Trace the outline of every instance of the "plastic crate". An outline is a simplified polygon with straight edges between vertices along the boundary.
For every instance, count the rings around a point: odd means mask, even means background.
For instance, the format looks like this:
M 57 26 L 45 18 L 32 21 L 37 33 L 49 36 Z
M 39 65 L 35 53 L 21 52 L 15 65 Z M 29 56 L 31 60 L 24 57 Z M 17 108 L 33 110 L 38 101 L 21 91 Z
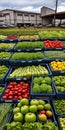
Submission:
M 43 63 L 45 62 L 45 58 L 41 59 L 31 60 L 13 60 L 11 59 L 14 53 L 12 53 L 9 59 L 9 63 L 11 66 L 15 66 L 18 65 L 16 66 L 20 65 L 21 67 L 21 65 L 25 64 L 29 65 L 28 64 L 34 65 L 32 64 Z M 42 53 L 43 53 L 43 52 L 42 51 Z M 44 54 L 43 55 L 44 57 Z
M 60 118 L 65 118 L 65 116 L 59 116 L 57 119 L 59 130 L 63 130 L 62 129 L 60 122 Z
M 0 58 L 0 63 L 5 65 L 9 65 L 9 60 L 11 55 L 11 51 L 10 53 L 10 56 L 6 59 L 7 58 L 4 59 Z M 5 50 L 4 52 L 6 53 Z M 1 50 L 1 52 L 2 52 L 2 51 Z
M 41 38 L 41 40 L 58 40 L 65 41 L 65 38 L 63 38 L 51 37 L 50 38 L 48 37 L 46 38 Z M 41 36 L 40 35 L 40 37 L 41 37 Z
M 16 52 L 31 52 L 44 51 L 45 50 L 44 45 L 43 48 L 19 48 L 17 49 L 15 45 L 14 50 Z M 41 43 L 43 44 L 43 42 Z M 21 42 L 21 44 L 22 44 L 22 43 Z
M 19 79 L 17 80 L 26 79 L 28 78 L 25 77 L 23 77 L 19 78 L 21 77 L 11 78 L 8 76 L 17 68 L 19 68 L 20 66 L 19 64 L 18 66 L 12 67 L 11 68 L 8 75 L 7 76 L 6 81 L 11 81 Z M 39 64 L 42 66 L 43 66 L 47 69 L 49 73 L 45 75 L 52 75 L 52 74 L 48 65 L 49 64 Z M 28 63 L 30 64 L 27 63 L 26 65 L 25 62 L 23 62 L 23 65 L 21 67 L 29 66 L 27 65 L 32 66 L 32 64 Z M 36 63 L 35 66 L 40 65 L 37 63 Z
M 52 93 L 34 93 L 34 92 L 32 92 L 32 88 L 33 88 L 33 80 L 35 77 L 32 77 L 32 84 L 31 84 L 31 96 L 32 96 L 32 98 L 39 98 L 40 97 L 40 98 L 44 98 L 45 97 L 45 98 L 47 97 L 47 98 L 53 98 L 57 94 L 55 93 L 54 85 L 52 80 L 52 84 L 51 84 L 52 90 L 54 91 Z M 48 76 L 43 76 L 43 79 L 44 77 L 48 77 Z M 42 76 L 40 76 L 41 78 Z M 49 76 L 50 77 L 50 76 Z
M 56 87 L 54 80 L 53 79 L 54 89 L 55 87 L 56 97 L 59 98 L 64 98 L 65 96 L 65 92 L 59 92 Z M 58 76 L 60 76 L 59 74 Z M 57 76 L 57 75 L 56 74 L 56 76 Z
M 33 52 L 42 51 L 46 50 L 43 48 L 36 48 L 32 49 L 34 48 L 26 49 L 18 49 L 14 48 L 14 51 L 17 52 Z
M 14 51 L 14 47 L 16 46 L 16 43 L 12 43 L 10 44 L 14 44 L 13 48 L 9 49 L 6 48 L 5 50 L 5 48 L 1 49 L 0 48 L 0 52 L 5 51 L 6 52 L 10 52 Z M 8 44 L 8 43 L 7 42 L 7 44 Z
M 6 116 L 6 120 L 5 122 L 6 124 L 9 120 L 9 115 L 10 117 L 12 113 L 12 109 L 10 109 L 7 114 Z M 0 104 L 6 103 L 5 104 L 8 102 L 4 102 L 0 101 Z M 15 104 L 11 104 L 13 105 L 10 107 L 14 108 L 15 106 Z M 2 129 L 5 130 L 5 127 Z M 2 125 L 2 124 L 1 123 L 1 125 Z M 5 124 L 4 123 L 4 125 L 5 125 Z
M 65 45 L 64 48 L 48 48 L 44 45 L 45 49 L 45 51 L 51 51 L 56 50 L 54 51 L 58 50 L 56 51 L 61 51 L 65 49 Z M 44 40 L 43 41 L 43 45 L 44 43 L 44 41 L 48 41 L 46 40 L 48 39 Z M 50 42 L 52 40 L 53 41 L 55 41 L 51 39 L 50 38 Z M 62 43 L 63 45 L 63 41 L 61 41 Z M 56 40 L 58 39 L 54 39 Z
M 0 94 L 0 100 L 3 92 L 4 92 L 5 88 L 5 84 L 0 84 L 0 87 L 4 88 L 3 89 L 1 93 Z
M 60 75 L 61 74 L 65 75 L 65 71 L 63 70 L 56 70 L 56 71 L 52 69 L 51 65 L 50 64 L 49 62 L 49 67 L 53 75 Z M 63 59 L 61 60 L 57 59 L 54 61 L 65 61 Z
M 33 36 L 38 35 L 39 37 L 40 38 L 34 39 L 20 39 L 20 36 L 18 40 L 19 41 L 32 41 L 30 42 L 39 41 L 41 40 L 40 37 L 38 34 L 32 34 L 32 37 Z M 31 35 L 28 34 L 28 36 L 31 36 Z M 25 35 L 20 35 L 23 36 L 27 36 Z
M 61 97 L 62 98 L 58 98 L 60 97 L 56 98 L 53 100 L 51 100 L 52 107 L 54 111 L 54 113 L 57 119 L 58 116 L 64 116 L 65 114 L 58 114 L 55 107 L 54 102 L 54 100 L 60 100 L 65 100 L 65 97 L 64 99 Z
M 0 78 L 0 83 L 4 83 L 8 74 L 10 70 L 10 68 L 7 64 L 6 67 L 8 67 L 8 69 L 4 76 L 2 77 L 4 78 Z M 0 66 L 4 64 L 0 63 Z
M 47 58 L 45 54 L 46 51 L 44 51 L 45 60 L 48 62 L 55 61 L 60 61 L 65 60 L 65 58 L 56 58 L 58 57 L 54 58 Z M 63 50 L 63 51 L 65 54 L 65 50 Z M 54 50 L 56 51 L 60 51 L 58 50 Z M 51 50 L 48 51 L 51 52 Z M 61 51 L 62 53 L 62 50 L 59 50 Z M 52 51 L 53 51 L 53 50 L 52 49 Z
M 57 125 L 57 121 L 56 121 L 52 107 L 51 105 L 51 109 L 50 109 L 53 114 L 52 119 L 51 117 L 51 122 L 52 120 L 55 124 L 56 125 Z M 13 110 L 11 115 L 10 113 L 8 120 L 9 119 L 7 122 L 7 123 L 11 123 L 13 120 Z M 39 122 L 43 124 L 46 122 L 39 121 L 38 116 L 38 112 L 36 112 L 36 122 Z M 45 103 L 49 103 L 50 104 L 49 100 L 47 99 L 41 99 L 45 101 Z M 25 121 L 22 121 L 23 124 Z M 17 105 L 16 103 L 15 108 Z M 32 99 L 28 100 L 31 101 L 31 100 Z M 39 100 L 40 100 L 40 99 L 39 98 Z M 6 129 L 5 128 L 5 130 L 6 130 Z
M 8 35 L 6 39 L 9 40 L 18 40 L 19 38 L 19 36 L 17 35 Z
M 15 101 L 15 103 L 19 101 L 19 99 L 15 99 L 9 100 L 10 99 L 3 100 L 2 98 L 4 94 L 7 89 L 8 86 L 10 82 L 7 82 L 5 86 L 5 88 L 1 95 L 1 101 L 12 102 L 14 103 Z M 22 82 L 29 83 L 30 87 L 30 95 L 28 99 L 32 98 L 31 97 L 31 80 L 25 80 L 27 79 L 17 80 L 19 79 L 12 81 L 13 82 L 18 82 L 16 83 Z

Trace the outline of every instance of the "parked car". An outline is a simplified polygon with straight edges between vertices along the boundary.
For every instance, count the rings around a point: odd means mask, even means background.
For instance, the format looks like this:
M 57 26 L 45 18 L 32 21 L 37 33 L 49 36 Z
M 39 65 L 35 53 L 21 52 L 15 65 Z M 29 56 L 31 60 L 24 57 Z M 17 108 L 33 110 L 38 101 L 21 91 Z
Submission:
M 9 24 L 0 24 L 0 28 L 14 28 L 16 26 Z

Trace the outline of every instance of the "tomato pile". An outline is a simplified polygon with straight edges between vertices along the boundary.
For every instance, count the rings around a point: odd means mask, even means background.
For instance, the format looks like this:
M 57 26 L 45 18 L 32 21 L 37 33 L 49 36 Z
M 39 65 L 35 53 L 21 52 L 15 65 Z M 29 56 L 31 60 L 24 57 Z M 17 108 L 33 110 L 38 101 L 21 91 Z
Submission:
M 51 41 L 52 40 L 47 40 L 43 42 L 46 48 L 64 48 L 65 46 L 63 45 L 61 41 L 57 40 Z
M 9 35 L 8 34 L 7 39 L 11 40 L 12 39 L 13 40 L 18 39 L 18 36 L 16 35 Z
M 30 94 L 30 87 L 29 83 L 25 82 L 10 82 L 7 87 L 7 89 L 6 89 L 2 98 L 4 100 L 15 100 L 23 98 L 29 98 Z

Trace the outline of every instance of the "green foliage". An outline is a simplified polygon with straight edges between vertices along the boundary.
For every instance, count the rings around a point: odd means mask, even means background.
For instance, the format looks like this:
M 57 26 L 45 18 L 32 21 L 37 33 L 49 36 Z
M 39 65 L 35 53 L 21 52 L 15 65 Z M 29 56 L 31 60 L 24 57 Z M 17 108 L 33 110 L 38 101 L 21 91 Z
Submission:
M 51 81 L 52 82 L 50 77 L 43 77 L 45 78 L 41 77 L 35 77 L 33 80 L 33 86 L 32 91 L 35 93 L 52 93 L 52 90 L 51 83 L 52 85 Z
M 17 52 L 19 53 L 14 53 L 11 59 L 14 60 L 30 60 L 43 59 L 44 57 L 43 53 L 39 52 L 31 52 L 33 53 L 27 52 Z
M 54 123 L 50 122 L 46 124 L 45 125 L 44 123 L 43 130 L 58 130 L 58 129 L 55 125 Z
M 33 42 L 29 42 L 25 41 L 27 42 L 18 42 L 18 44 L 16 46 L 17 49 L 21 49 L 34 48 L 43 48 L 43 43 L 41 41 Z
M 59 59 L 65 58 L 65 53 L 62 51 L 45 51 L 45 57 L 47 58 L 51 58 L 49 59 L 54 58 L 54 59 L 61 58 Z
M 41 38 L 65 38 L 65 31 L 63 30 L 59 30 L 59 32 L 56 30 L 52 30 L 54 31 L 48 30 L 50 31 L 44 30 L 46 31 L 42 31 L 37 34 L 39 34 Z
M 54 103 L 55 109 L 57 113 L 57 114 L 62 115 L 63 114 L 64 116 L 65 112 L 65 100 L 63 99 L 61 100 L 54 100 Z
M 0 130 L 3 130 L 3 128 L 6 124 L 7 118 L 8 120 L 9 113 L 11 109 L 12 104 L 10 103 L 0 103 Z
M 41 125 L 43 124 L 39 122 L 31 123 L 24 123 L 23 126 L 20 122 L 16 122 L 16 126 L 12 127 L 11 126 L 12 123 L 8 123 L 7 126 L 7 130 L 58 130 L 57 126 L 55 126 L 55 124 L 51 122 L 47 123 L 43 125 Z M 14 121 L 13 123 L 15 123 Z

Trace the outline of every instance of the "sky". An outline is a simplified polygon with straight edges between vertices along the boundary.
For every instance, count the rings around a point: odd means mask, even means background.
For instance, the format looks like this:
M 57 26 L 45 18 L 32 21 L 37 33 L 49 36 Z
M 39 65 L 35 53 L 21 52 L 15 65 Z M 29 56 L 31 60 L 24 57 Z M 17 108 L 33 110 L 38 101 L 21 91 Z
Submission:
M 27 11 L 36 12 L 40 12 L 41 7 L 44 6 L 54 9 L 55 9 L 55 1 L 57 0 L 0 0 L 0 10 L 7 9 L 5 8 L 9 9 L 13 9 Z M 57 9 L 58 12 L 65 11 L 65 0 L 58 0 L 58 11 Z

